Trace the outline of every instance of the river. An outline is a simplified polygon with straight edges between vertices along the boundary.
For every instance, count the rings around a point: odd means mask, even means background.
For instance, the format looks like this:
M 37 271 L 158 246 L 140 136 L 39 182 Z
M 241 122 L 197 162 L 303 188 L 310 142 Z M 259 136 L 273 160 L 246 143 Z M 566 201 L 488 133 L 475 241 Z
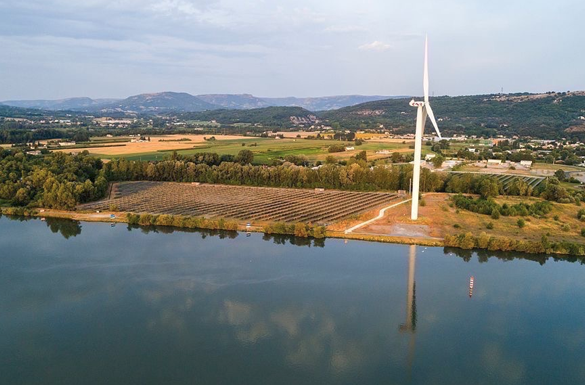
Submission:
M 327 239 L 323 241 L 243 234 L 128 228 L 125 224 L 81 223 L 65 220 L 17 220 L 1 217 L 0 222 L 0 383 L 12 384 L 446 384 L 585 384 L 585 267 L 580 262 L 510 253 L 495 256 L 437 248 Z

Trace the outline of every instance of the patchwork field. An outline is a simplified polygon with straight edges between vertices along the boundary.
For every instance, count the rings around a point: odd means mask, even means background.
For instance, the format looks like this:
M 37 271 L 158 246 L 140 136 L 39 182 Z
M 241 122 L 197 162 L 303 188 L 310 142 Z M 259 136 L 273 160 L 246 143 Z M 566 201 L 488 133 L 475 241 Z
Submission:
M 79 206 L 77 210 L 108 210 L 113 209 L 125 212 L 195 216 L 214 218 L 235 219 L 257 223 L 278 221 L 287 222 L 301 222 L 317 224 L 328 224 L 378 208 L 386 206 L 399 199 L 398 195 L 392 193 L 354 192 L 327 190 L 321 191 L 302 189 L 269 188 L 203 184 L 199 185 L 184 183 L 160 182 L 125 182 L 115 184 L 108 199 Z
M 288 155 L 304 155 L 311 161 L 324 161 L 326 157 L 330 155 L 340 160 L 348 159 L 361 151 L 366 151 L 368 159 L 378 159 L 388 157 L 390 154 L 377 154 L 377 150 L 387 150 L 392 152 L 408 153 L 414 151 L 409 148 L 411 142 L 377 140 L 367 141 L 360 146 L 355 146 L 353 142 L 344 142 L 329 140 L 324 140 L 293 138 L 280 139 L 237 136 L 215 136 L 216 141 L 205 141 L 202 135 L 171 135 L 162 137 L 151 137 L 151 142 L 116 144 L 111 147 L 105 147 L 83 148 L 91 153 L 104 159 L 109 159 L 122 157 L 132 160 L 161 160 L 173 151 L 183 155 L 189 155 L 200 152 L 214 152 L 220 155 L 236 155 L 239 151 L 246 149 L 254 152 L 254 164 L 268 164 L 277 159 L 281 159 Z M 328 148 L 335 144 L 342 144 L 347 147 L 354 147 L 354 150 L 335 153 L 329 153 Z M 177 141 L 183 138 L 191 139 L 188 141 Z M 103 142 L 99 141 L 100 145 L 103 146 Z M 70 149 L 64 150 L 59 151 L 71 151 Z
M 129 142 L 134 138 L 126 137 L 107 138 L 101 137 L 92 138 L 92 142 L 96 147 L 89 146 L 82 149 L 73 149 L 77 151 L 87 150 L 92 154 L 106 158 L 119 157 L 125 157 L 130 155 L 149 154 L 156 153 L 162 151 L 172 151 L 185 149 L 189 149 L 209 143 L 203 138 L 208 138 L 212 135 L 197 135 L 180 134 L 176 135 L 150 136 L 151 141 L 139 142 Z M 232 135 L 215 135 L 216 142 L 239 140 L 240 141 L 248 141 L 255 138 Z M 60 151 L 71 152 L 72 148 L 65 148 L 55 151 Z

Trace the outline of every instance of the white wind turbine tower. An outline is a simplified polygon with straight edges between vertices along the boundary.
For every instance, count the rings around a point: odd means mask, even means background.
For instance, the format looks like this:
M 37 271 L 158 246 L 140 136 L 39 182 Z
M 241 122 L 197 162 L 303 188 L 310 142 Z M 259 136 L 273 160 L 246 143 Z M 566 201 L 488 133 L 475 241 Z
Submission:
M 424 127 L 425 125 L 427 116 L 429 117 L 440 139 L 441 135 L 436 122 L 435 117 L 429 102 L 429 87 L 428 64 L 428 36 L 425 41 L 424 73 L 423 78 L 424 102 L 411 100 L 409 104 L 413 107 L 417 107 L 417 115 L 415 141 L 414 166 L 413 173 L 412 199 L 411 212 L 411 220 L 418 220 L 419 193 L 420 183 L 420 168 L 422 145 Z

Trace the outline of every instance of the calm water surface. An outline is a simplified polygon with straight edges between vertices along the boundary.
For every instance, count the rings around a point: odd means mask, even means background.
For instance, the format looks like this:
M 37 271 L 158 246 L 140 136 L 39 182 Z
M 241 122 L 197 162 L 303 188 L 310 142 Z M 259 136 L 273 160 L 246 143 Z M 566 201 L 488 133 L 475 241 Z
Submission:
M 322 243 L 240 234 L 216 234 L 162 230 L 129 229 L 124 225 L 77 223 L 69 221 L 18 221 L 0 218 L 0 383 L 13 384 L 584 384 L 585 380 L 585 267 L 581 263 L 510 254 L 493 257 L 471 253 L 460 255 L 441 249 L 327 239 Z M 472 297 L 469 286 L 470 276 L 475 277 Z

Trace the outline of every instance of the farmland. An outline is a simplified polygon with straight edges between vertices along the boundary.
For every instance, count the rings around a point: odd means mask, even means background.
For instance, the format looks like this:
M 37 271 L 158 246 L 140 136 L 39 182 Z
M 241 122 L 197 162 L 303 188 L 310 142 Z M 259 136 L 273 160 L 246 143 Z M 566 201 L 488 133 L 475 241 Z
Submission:
M 81 211 L 114 209 L 125 212 L 198 216 L 209 218 L 221 218 L 251 221 L 255 223 L 272 222 L 301 222 L 319 224 L 327 224 L 397 202 L 400 197 L 392 193 L 373 193 L 336 191 L 330 190 L 320 191 L 304 189 L 294 189 L 195 184 L 164 182 L 124 182 L 113 185 L 109 199 L 82 205 L 77 208 Z
M 152 136 L 150 142 L 130 143 L 120 144 L 119 140 L 112 142 L 112 147 L 104 147 L 105 142 L 103 138 L 96 138 L 92 139 L 96 146 L 82 149 L 103 159 L 109 159 L 122 157 L 131 160 L 161 160 L 175 151 L 181 155 L 189 155 L 202 152 L 212 152 L 222 155 L 237 155 L 239 151 L 246 149 L 254 152 L 254 164 L 269 164 L 274 160 L 281 159 L 288 155 L 305 155 L 310 162 L 323 161 L 329 154 L 339 160 L 346 160 L 362 151 L 366 151 L 369 160 L 373 160 L 388 157 L 388 154 L 375 154 L 379 150 L 386 150 L 392 152 L 408 153 L 414 151 L 408 147 L 412 143 L 399 140 L 370 140 L 359 146 L 355 146 L 353 142 L 343 142 L 331 140 L 305 139 L 287 136 L 283 139 L 238 136 L 230 135 L 223 136 L 219 135 L 215 136 L 215 140 L 205 141 L 203 135 L 169 135 L 167 136 Z M 348 147 L 354 147 L 354 150 L 335 153 L 328 153 L 328 147 L 335 144 L 342 144 Z M 58 150 L 70 153 L 71 149 Z
M 205 139 L 210 135 L 174 135 L 154 136 L 150 137 L 150 141 L 131 142 L 131 139 L 137 138 L 123 137 L 108 138 L 102 137 L 91 138 L 91 142 L 82 148 L 92 154 L 103 158 L 124 157 L 145 154 L 156 154 L 162 151 L 171 151 L 192 148 L 196 146 L 203 146 L 207 143 Z M 239 140 L 240 141 L 248 141 L 253 138 L 231 135 L 216 135 L 215 142 Z M 72 148 L 68 147 L 58 151 L 70 152 Z

